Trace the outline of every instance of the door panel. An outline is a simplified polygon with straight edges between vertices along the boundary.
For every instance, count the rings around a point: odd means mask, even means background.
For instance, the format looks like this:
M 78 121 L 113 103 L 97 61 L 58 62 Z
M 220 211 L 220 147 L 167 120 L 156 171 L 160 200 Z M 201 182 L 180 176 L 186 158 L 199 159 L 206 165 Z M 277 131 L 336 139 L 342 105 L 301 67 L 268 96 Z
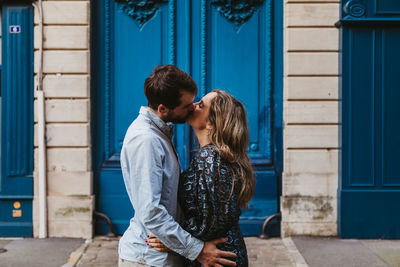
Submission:
M 266 18 L 265 10 L 261 8 L 258 12 L 254 14 L 248 22 L 243 25 L 239 29 L 219 13 L 215 8 L 210 7 L 211 18 L 208 26 L 209 32 L 207 51 L 208 58 L 210 65 L 207 69 L 208 78 L 206 87 L 209 91 L 214 88 L 218 88 L 226 90 L 242 101 L 246 108 L 249 121 L 250 137 L 250 143 L 249 150 L 251 158 L 258 158 L 271 162 L 270 144 L 271 142 L 270 127 L 271 121 L 269 112 L 270 104 L 271 89 L 270 68 L 271 68 L 270 53 L 271 47 L 266 45 L 268 36 L 265 35 L 270 33 L 270 22 Z
M 381 145 L 382 161 L 383 167 L 382 165 L 383 186 L 395 186 L 400 187 L 400 174 L 398 168 L 398 163 L 399 157 L 394 156 L 400 151 L 400 128 L 397 122 L 399 122 L 400 106 L 397 100 L 400 99 L 400 78 L 400 67 L 392 67 L 398 65 L 400 61 L 400 54 L 399 50 L 400 40 L 400 29 L 386 29 L 382 31 L 382 66 L 383 70 L 382 91 L 382 129 Z M 400 11 L 400 6 L 396 9 Z
M 119 4 L 115 3 L 114 10 L 113 41 L 112 46 L 113 64 L 112 68 L 113 76 L 113 91 L 114 101 L 112 104 L 115 113 L 110 115 L 114 120 L 113 131 L 113 137 L 112 152 L 119 152 L 122 146 L 123 139 L 128 126 L 136 117 L 141 105 L 148 105 L 143 91 L 144 79 L 148 77 L 155 65 L 159 64 L 174 63 L 168 61 L 171 53 L 170 49 L 175 49 L 164 44 L 175 41 L 169 39 L 169 22 L 168 5 L 163 4 L 153 18 L 140 28 L 135 21 L 122 10 L 120 8 Z
M 256 193 L 249 209 L 244 212 L 241 219 L 241 225 L 245 235 L 255 235 L 260 233 L 262 224 L 266 217 L 278 212 L 278 181 L 281 174 L 275 169 L 280 160 L 274 158 L 273 148 L 281 149 L 280 145 L 273 143 L 273 114 L 282 110 L 273 110 L 272 85 L 272 1 L 243 1 L 243 6 L 222 5 L 223 1 L 194 1 L 180 0 L 158 1 L 145 1 L 147 5 L 134 7 L 134 1 L 121 1 L 103 0 L 93 6 L 99 19 L 104 19 L 104 26 L 93 39 L 99 38 L 101 44 L 96 48 L 100 58 L 104 55 L 104 60 L 95 64 L 94 72 L 105 76 L 104 80 L 99 77 L 94 87 L 102 88 L 97 94 L 97 132 L 104 130 L 104 134 L 97 133 L 96 169 L 98 202 L 96 208 L 110 216 L 120 234 L 127 226 L 132 213 L 130 205 L 121 202 L 128 200 L 122 180 L 119 164 L 119 154 L 125 133 L 129 125 L 136 117 L 140 107 L 147 104 L 143 91 L 144 81 L 156 64 L 174 64 L 183 69 L 193 77 L 199 88 L 197 99 L 216 88 L 226 90 L 243 102 L 247 110 L 249 120 L 250 134 L 249 154 L 253 163 L 257 182 Z M 187 168 L 191 155 L 196 146 L 193 135 L 188 125 L 176 125 L 174 140 L 179 156 L 182 168 Z M 105 226 L 100 221 L 97 225 L 97 232 L 104 232 Z M 113 211 L 116 205 L 124 210 Z M 238 13 L 234 8 L 241 8 Z

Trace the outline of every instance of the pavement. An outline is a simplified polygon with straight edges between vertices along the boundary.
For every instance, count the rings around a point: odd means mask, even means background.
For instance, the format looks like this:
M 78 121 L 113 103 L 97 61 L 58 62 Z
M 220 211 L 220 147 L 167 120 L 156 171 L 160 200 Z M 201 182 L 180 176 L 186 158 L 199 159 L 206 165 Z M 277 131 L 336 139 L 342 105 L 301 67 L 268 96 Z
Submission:
M 292 239 L 301 254 L 309 265 L 313 267 L 333 267 L 337 266 L 348 267 L 357 267 L 361 266 L 376 267 L 400 267 L 400 240 L 363 240 L 351 239 L 329 238 L 294 237 L 293 237 Z
M 81 245 L 85 243 L 85 239 L 59 238 L 36 239 L 32 238 L 19 239 L 0 239 L 0 267 L 7 267 L 49 267 L 62 266 L 67 262 L 72 252 L 78 249 Z
M 256 237 L 245 237 L 250 267 L 308 267 L 329 267 L 333 266 L 346 267 L 378 267 L 383 266 L 400 267 L 400 240 L 363 240 L 316 237 L 301 237 L 260 239 Z M 18 267 L 22 266 L 37 267 L 54 267 L 58 266 L 67 267 L 106 267 L 117 266 L 118 256 L 117 248 L 119 237 L 111 238 L 103 236 L 98 236 L 90 240 L 63 238 L 35 239 L 31 238 L 25 239 L 0 239 L 0 267 Z M 7 250 L 2 254 L 1 249 Z
M 254 237 L 249 237 L 245 239 L 247 248 L 250 267 L 254 266 L 255 267 L 272 266 L 289 267 L 296 266 L 283 242 L 280 238 L 265 239 L 261 239 Z M 82 256 L 76 264 L 76 266 L 83 267 L 102 266 L 106 267 L 117 266 L 118 258 L 118 254 L 117 250 L 118 244 L 118 238 L 96 237 L 87 247 Z

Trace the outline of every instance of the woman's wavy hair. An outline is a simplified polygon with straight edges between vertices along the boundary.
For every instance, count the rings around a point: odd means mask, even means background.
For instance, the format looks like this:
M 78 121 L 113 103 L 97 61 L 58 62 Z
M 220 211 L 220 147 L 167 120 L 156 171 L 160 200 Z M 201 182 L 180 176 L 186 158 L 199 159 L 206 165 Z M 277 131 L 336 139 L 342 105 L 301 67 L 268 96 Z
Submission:
M 232 171 L 236 174 L 240 189 L 239 198 L 239 204 L 242 208 L 246 208 L 247 203 L 251 200 L 255 189 L 255 181 L 250 160 L 248 156 L 247 151 L 249 136 L 248 123 L 245 109 L 242 103 L 226 92 L 218 89 L 213 89 L 218 94 L 211 102 L 208 120 L 212 127 L 209 133 L 209 137 L 212 144 L 216 146 L 222 158 L 227 162 L 231 163 Z M 232 191 L 235 184 L 235 174 L 232 179 L 233 180 Z

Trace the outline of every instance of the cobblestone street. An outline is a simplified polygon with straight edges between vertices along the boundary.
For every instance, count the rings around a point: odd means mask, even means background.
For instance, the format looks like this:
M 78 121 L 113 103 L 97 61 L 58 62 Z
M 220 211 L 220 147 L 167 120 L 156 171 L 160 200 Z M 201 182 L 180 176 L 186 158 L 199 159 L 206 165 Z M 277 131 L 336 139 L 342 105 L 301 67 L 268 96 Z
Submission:
M 273 267 L 271 266 L 288 267 L 295 266 L 283 242 L 280 238 L 274 238 L 265 240 L 254 237 L 245 238 L 249 259 L 250 267 Z M 95 237 L 91 243 L 89 243 L 82 255 L 77 265 L 81 267 L 88 267 L 95 266 L 100 267 L 117 266 L 118 256 L 117 248 L 118 246 L 118 238 Z

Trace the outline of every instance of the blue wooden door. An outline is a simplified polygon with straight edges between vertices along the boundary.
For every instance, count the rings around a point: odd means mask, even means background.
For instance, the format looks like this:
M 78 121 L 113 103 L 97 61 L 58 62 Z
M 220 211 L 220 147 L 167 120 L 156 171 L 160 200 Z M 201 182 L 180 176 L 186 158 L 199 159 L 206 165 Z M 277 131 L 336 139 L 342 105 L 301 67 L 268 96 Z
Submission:
M 342 1 L 341 36 L 341 140 L 342 152 L 341 159 L 339 205 L 339 233 L 342 237 L 351 238 L 400 238 L 400 210 L 398 204 L 400 200 L 400 172 L 398 166 L 400 159 L 400 119 L 400 106 L 398 102 L 400 98 L 400 1 L 392 0 L 368 1 Z
M 33 24 L 32 7 L 28 5 L 3 4 L 2 9 L 2 54 L 1 77 L 1 121 L 0 184 L 0 237 L 21 236 L 27 237 L 32 236 L 33 231 L 32 226 L 33 172 Z
M 278 185 L 281 161 L 279 157 L 281 149 L 279 142 L 280 131 L 274 124 L 275 113 L 281 114 L 280 104 L 276 105 L 272 88 L 273 66 L 272 56 L 273 52 L 273 8 L 271 0 L 243 1 L 189 1 L 185 0 L 145 1 L 108 1 L 104 0 L 95 8 L 100 16 L 102 25 L 96 36 L 105 42 L 98 47 L 97 66 L 97 73 L 103 73 L 92 88 L 103 88 L 97 95 L 98 103 L 97 110 L 98 126 L 97 130 L 99 149 L 96 153 L 98 209 L 110 216 L 118 233 L 123 233 L 133 212 L 124 188 L 119 167 L 119 155 L 126 130 L 138 113 L 140 106 L 147 104 L 143 91 L 144 81 L 156 64 L 174 64 L 191 74 L 199 87 L 198 98 L 215 88 L 226 90 L 242 101 L 246 106 L 250 127 L 250 137 L 249 154 L 254 165 L 257 181 L 256 192 L 249 209 L 244 212 L 241 219 L 241 228 L 246 235 L 256 235 L 260 233 L 264 219 L 278 211 Z M 177 125 L 174 138 L 182 168 L 186 168 L 190 161 L 191 152 L 195 147 L 191 131 L 187 125 Z M 102 232 L 105 226 L 98 222 L 98 231 Z

